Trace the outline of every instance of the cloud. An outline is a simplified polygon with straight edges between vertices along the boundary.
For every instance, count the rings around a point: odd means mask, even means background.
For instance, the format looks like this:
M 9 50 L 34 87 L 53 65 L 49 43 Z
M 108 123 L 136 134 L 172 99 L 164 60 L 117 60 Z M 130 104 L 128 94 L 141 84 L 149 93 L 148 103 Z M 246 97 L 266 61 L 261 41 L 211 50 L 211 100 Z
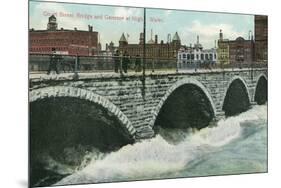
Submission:
M 120 7 L 119 7 L 117 7 L 116 9 L 115 7 L 114 16 L 119 16 L 117 17 L 122 16 L 126 17 L 137 16 L 142 16 L 143 12 L 143 9 L 137 8 Z
M 230 24 L 220 23 L 222 24 L 202 24 L 200 21 L 196 20 L 194 21 L 193 21 L 191 25 L 183 27 L 179 32 L 181 35 L 182 41 L 187 43 L 186 44 L 197 42 L 196 41 L 196 36 L 199 35 L 200 39 L 200 43 L 202 44 L 204 48 L 209 48 L 214 47 L 214 41 L 219 39 L 219 33 L 220 29 L 222 29 L 224 37 L 229 39 L 232 40 L 236 39 L 239 36 L 244 36 L 248 33 L 240 32 L 236 30 L 235 30 L 234 26 Z

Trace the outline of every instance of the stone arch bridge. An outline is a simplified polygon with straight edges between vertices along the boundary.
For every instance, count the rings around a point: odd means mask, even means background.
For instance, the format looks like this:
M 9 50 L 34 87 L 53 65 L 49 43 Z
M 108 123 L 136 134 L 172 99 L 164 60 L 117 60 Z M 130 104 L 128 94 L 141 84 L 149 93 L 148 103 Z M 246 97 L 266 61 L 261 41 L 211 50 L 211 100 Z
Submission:
M 48 98 L 56 98 L 65 97 L 74 98 L 92 103 L 100 106 L 117 118 L 120 123 L 134 141 L 155 136 L 154 126 L 160 122 L 165 123 L 170 121 L 170 115 L 164 114 L 169 112 L 180 122 L 187 112 L 191 116 L 197 113 L 202 114 L 202 116 L 198 116 L 196 120 L 202 119 L 203 115 L 208 120 L 202 123 L 207 125 L 210 121 L 219 119 L 227 115 L 231 115 L 247 110 L 251 105 L 264 103 L 267 99 L 267 68 L 260 68 L 258 69 L 247 69 L 211 71 L 188 73 L 162 73 L 147 75 L 144 80 L 142 75 L 130 75 L 121 76 L 113 73 L 109 74 L 94 74 L 86 73 L 80 74 L 78 79 L 74 79 L 72 75 L 63 74 L 57 76 L 35 75 L 31 75 L 29 84 L 30 88 L 29 97 L 30 104 Z M 183 113 L 175 110 L 182 108 L 189 108 Z M 198 106 L 202 105 L 202 110 L 193 110 Z M 188 103 L 193 105 L 183 105 L 183 103 Z M 161 120 L 160 116 L 165 118 Z M 186 120 L 195 120 L 191 118 Z

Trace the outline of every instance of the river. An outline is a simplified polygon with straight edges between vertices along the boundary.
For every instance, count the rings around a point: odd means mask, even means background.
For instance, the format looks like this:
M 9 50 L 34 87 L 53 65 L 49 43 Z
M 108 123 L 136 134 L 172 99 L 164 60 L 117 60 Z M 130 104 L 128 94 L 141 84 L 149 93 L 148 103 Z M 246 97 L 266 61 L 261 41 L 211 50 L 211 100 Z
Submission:
M 180 137 L 184 138 L 180 142 L 174 143 L 167 141 L 160 135 L 155 136 L 154 138 L 133 144 L 124 146 L 117 151 L 106 154 L 103 154 L 96 151 L 87 154 L 80 167 L 75 170 L 71 175 L 65 177 L 53 185 L 108 182 L 155 179 L 183 177 L 233 174 L 267 172 L 267 105 L 256 106 L 247 111 L 236 116 L 225 118 L 217 122 L 215 126 L 204 128 L 199 131 L 195 131 L 188 133 L 177 131 L 173 133 L 175 137 Z

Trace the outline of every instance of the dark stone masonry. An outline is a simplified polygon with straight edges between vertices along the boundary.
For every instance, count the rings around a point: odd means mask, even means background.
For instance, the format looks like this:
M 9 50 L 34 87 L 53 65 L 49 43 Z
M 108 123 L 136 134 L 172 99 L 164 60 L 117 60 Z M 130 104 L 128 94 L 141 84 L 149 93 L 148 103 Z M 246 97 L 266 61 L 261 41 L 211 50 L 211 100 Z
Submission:
M 154 128 L 155 122 L 161 122 L 161 116 L 165 117 L 162 122 L 167 120 L 171 121 L 171 117 L 163 115 L 163 113 L 171 112 L 177 121 L 183 120 L 190 124 L 191 127 L 201 128 L 208 125 L 211 120 L 217 120 L 227 115 L 233 115 L 246 110 L 252 104 L 260 104 L 265 103 L 267 96 L 267 77 L 267 69 L 240 69 L 232 71 L 220 71 L 189 73 L 159 74 L 147 75 L 144 82 L 141 75 L 129 75 L 121 77 L 117 74 L 94 76 L 90 74 L 86 75 L 81 74 L 78 80 L 63 75 L 57 76 L 30 78 L 30 92 L 29 99 L 31 104 L 35 102 L 48 98 L 54 98 L 69 97 L 87 101 L 100 106 L 118 119 L 122 128 L 125 128 L 132 138 L 136 140 L 153 137 L 155 134 Z M 202 120 L 202 126 L 192 124 L 191 120 Z M 242 108 L 235 106 L 237 102 L 242 103 Z M 201 107 L 200 110 L 195 110 L 196 106 Z M 182 104 L 174 102 L 177 100 L 182 102 Z M 186 113 L 188 118 L 182 118 Z M 181 112 L 178 108 L 184 109 Z M 197 117 L 195 114 L 201 113 Z M 255 93 L 259 90 L 259 94 Z

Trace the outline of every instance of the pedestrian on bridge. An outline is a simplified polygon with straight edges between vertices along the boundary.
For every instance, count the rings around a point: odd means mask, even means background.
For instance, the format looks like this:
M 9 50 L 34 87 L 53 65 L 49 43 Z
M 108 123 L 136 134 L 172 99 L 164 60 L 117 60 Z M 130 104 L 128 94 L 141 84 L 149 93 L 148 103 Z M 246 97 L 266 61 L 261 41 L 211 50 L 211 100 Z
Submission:
M 139 55 L 136 55 L 135 62 L 135 72 L 140 72 L 141 70 L 141 60 Z
M 125 74 L 126 73 L 127 73 L 128 66 L 130 63 L 130 58 L 126 50 L 123 55 L 122 64 L 122 68 Z
M 120 55 L 119 50 L 116 50 L 116 51 L 113 58 L 114 62 L 114 67 L 115 73 L 118 73 L 118 71 L 120 67 L 120 56 L 119 58 Z
M 49 68 L 47 74 L 49 75 L 52 70 L 53 70 L 57 73 L 55 74 L 59 74 L 59 72 L 57 66 L 59 62 L 61 59 L 61 57 L 57 54 L 56 53 L 56 49 L 54 48 L 52 48 L 52 54 L 50 58 Z

